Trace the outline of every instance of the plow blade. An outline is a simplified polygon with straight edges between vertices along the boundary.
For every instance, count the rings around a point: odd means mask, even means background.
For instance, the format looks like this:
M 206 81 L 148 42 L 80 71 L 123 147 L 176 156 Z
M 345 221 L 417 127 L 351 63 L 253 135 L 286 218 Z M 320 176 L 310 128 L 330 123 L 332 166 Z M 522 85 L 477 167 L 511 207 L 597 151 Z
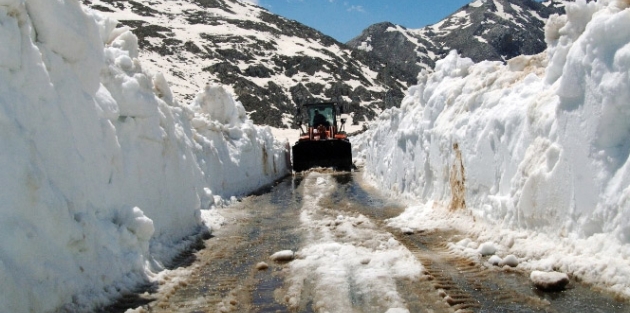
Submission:
M 352 154 L 350 142 L 345 140 L 321 140 L 319 141 L 301 141 L 297 143 L 292 147 L 293 161 L 293 170 L 299 172 L 318 167 L 331 168 L 342 171 L 350 171 L 352 167 Z

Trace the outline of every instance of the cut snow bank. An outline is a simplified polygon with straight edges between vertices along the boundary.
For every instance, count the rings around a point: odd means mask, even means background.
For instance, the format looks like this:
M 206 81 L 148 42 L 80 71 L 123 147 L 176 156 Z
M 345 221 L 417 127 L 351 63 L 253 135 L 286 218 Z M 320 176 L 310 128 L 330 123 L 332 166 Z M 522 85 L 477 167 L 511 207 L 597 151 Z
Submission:
M 0 307 L 9 312 L 86 311 L 139 284 L 150 280 L 181 247 L 183 239 L 204 229 L 199 210 L 211 208 L 215 198 L 243 194 L 283 176 L 287 168 L 284 145 L 275 142 L 268 129 L 257 128 L 248 120 L 240 103 L 236 102 L 219 86 L 207 86 L 190 106 L 177 104 L 163 75 L 146 73 L 136 58 L 138 51 L 137 39 L 127 28 L 116 28 L 117 22 L 83 10 L 77 1 L 43 0 L 2 0 L 0 6 L 0 157 Z
M 387 110 L 367 133 L 353 140 L 356 155 L 365 159 L 365 174 L 391 193 L 427 203 L 411 207 L 405 218 L 393 219 L 392 223 L 400 227 L 425 228 L 440 223 L 425 219 L 449 217 L 455 212 L 470 214 L 477 225 L 474 231 L 480 242 L 490 241 L 497 242 L 500 254 L 505 255 L 509 251 L 519 257 L 520 267 L 549 270 L 560 269 L 594 283 L 599 283 L 626 296 L 630 296 L 630 182 L 630 34 L 630 11 L 628 1 L 608 1 L 588 2 L 567 3 L 567 16 L 551 16 L 546 28 L 547 53 L 542 55 L 516 57 L 507 63 L 483 62 L 476 64 L 453 53 L 437 63 L 434 73 L 420 73 L 418 85 L 411 87 L 400 108 Z M 442 225 L 458 226 L 445 220 Z

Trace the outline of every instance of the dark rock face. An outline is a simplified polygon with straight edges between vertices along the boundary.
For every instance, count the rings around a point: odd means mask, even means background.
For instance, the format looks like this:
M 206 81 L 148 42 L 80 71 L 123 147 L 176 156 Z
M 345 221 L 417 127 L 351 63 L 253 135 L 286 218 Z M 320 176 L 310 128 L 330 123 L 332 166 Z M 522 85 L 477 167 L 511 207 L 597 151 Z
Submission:
M 436 61 L 453 49 L 474 60 L 505 60 L 517 55 L 538 53 L 545 48 L 542 19 L 562 10 L 556 3 L 541 4 L 532 0 L 479 0 L 464 7 L 438 24 L 418 30 L 411 30 L 389 23 L 374 24 L 346 45 L 314 29 L 271 13 L 262 8 L 236 0 L 82 0 L 84 5 L 113 17 L 124 16 L 120 23 L 130 28 L 137 37 L 141 51 L 139 57 L 151 70 L 163 72 L 167 77 L 179 102 L 186 105 L 207 83 L 219 83 L 226 86 L 244 106 L 255 123 L 279 127 L 294 127 L 295 106 L 314 101 L 336 101 L 348 112 L 352 112 L 355 120 L 370 120 L 377 116 L 382 110 L 399 105 L 406 89 L 417 82 L 417 75 L 423 69 L 431 69 Z
M 563 8 L 552 5 L 547 6 L 532 0 L 497 0 L 481 2 L 478 6 L 468 5 L 453 15 L 458 16 L 467 15 L 470 27 L 464 27 L 457 25 L 452 25 L 458 18 L 452 18 L 440 28 L 440 29 L 452 29 L 436 36 L 439 41 L 447 43 L 443 48 L 457 49 L 463 55 L 472 59 L 476 62 L 484 60 L 506 60 L 522 54 L 535 54 L 543 51 L 546 47 L 544 40 L 544 21 L 539 18 L 547 19 L 552 13 L 563 13 Z M 465 19 L 459 16 L 459 20 Z
M 409 78 L 392 71 L 382 62 L 373 60 L 364 53 L 355 50 L 314 29 L 271 13 L 262 8 L 235 0 L 82 0 L 85 5 L 115 18 L 124 12 L 125 19 L 119 21 L 123 25 L 128 26 L 138 38 L 143 64 L 148 63 L 154 64 L 154 69 L 165 73 L 179 102 L 186 105 L 206 83 L 219 83 L 231 89 L 237 100 L 241 102 L 255 123 L 279 127 L 294 127 L 295 106 L 314 101 L 337 101 L 346 109 L 352 109 L 356 121 L 374 118 L 382 109 L 398 105 L 404 95 L 402 91 L 408 87 Z M 129 18 L 131 11 L 138 18 Z
M 385 63 L 385 71 L 389 72 L 388 74 L 410 85 L 417 83 L 416 77 L 423 67 L 419 64 L 424 64 L 429 67 L 434 67 L 434 60 L 428 57 L 423 57 L 420 53 L 426 53 L 426 48 L 420 47 L 410 41 L 404 33 L 400 31 L 388 31 L 399 27 L 387 21 L 383 23 L 375 24 L 366 29 L 360 36 L 355 38 L 346 44 L 356 49 L 360 49 L 364 41 L 371 48 L 363 48 L 368 56 Z
M 437 24 L 420 29 L 413 30 L 389 23 L 375 24 L 364 30 L 362 34 L 347 43 L 351 47 L 365 50 L 368 56 L 386 62 L 392 71 L 397 71 L 392 76 L 404 78 L 408 83 L 414 83 L 415 76 L 423 68 L 428 69 L 434 67 L 436 61 L 442 58 L 455 48 L 462 57 L 468 57 L 477 62 L 485 60 L 504 61 L 522 54 L 536 54 L 542 52 L 546 47 L 544 40 L 544 21 L 552 14 L 564 14 L 564 7 L 560 1 L 547 1 L 542 3 L 531 0 L 479 0 L 470 3 Z

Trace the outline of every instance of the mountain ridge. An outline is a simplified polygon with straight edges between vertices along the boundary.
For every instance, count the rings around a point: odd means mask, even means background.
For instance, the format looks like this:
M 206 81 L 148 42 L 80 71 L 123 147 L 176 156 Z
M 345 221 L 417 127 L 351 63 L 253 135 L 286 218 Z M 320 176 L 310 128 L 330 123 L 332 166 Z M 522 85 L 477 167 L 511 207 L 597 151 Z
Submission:
M 244 106 L 255 123 L 279 127 L 295 127 L 294 115 L 296 106 L 307 102 L 329 100 L 341 103 L 346 112 L 352 112 L 352 119 L 364 121 L 372 119 L 384 109 L 398 104 L 404 95 L 405 84 L 395 78 L 385 76 L 384 65 L 361 57 L 355 50 L 316 30 L 300 23 L 271 13 L 265 9 L 251 4 L 233 0 L 181 0 L 175 1 L 151 0 L 124 1 L 120 0 L 82 0 L 85 5 L 115 19 L 132 30 L 138 39 L 141 50 L 139 56 L 151 71 L 163 71 L 172 85 L 176 98 L 184 104 L 192 99 L 195 93 L 208 83 L 219 83 L 225 85 Z
M 353 48 L 363 50 L 374 58 L 385 59 L 404 72 L 410 77 L 412 73 L 433 69 L 435 61 L 443 58 L 452 50 L 457 50 L 461 56 L 470 58 L 476 62 L 487 60 L 504 62 L 513 57 L 523 54 L 536 54 L 542 52 L 546 47 L 544 40 L 544 24 L 551 14 L 564 14 L 564 6 L 562 2 L 553 0 L 542 2 L 531 0 L 476 0 L 462 7 L 436 24 L 417 29 L 410 29 L 392 23 L 386 22 L 371 25 L 358 36 L 346 43 Z M 416 84 L 415 77 L 405 82 L 409 84 Z
M 276 15 L 261 7 L 236 0 L 82 0 L 83 4 L 117 20 L 131 29 L 138 38 L 140 48 L 139 57 L 151 72 L 163 72 L 170 83 L 176 99 L 182 104 L 188 104 L 206 84 L 221 83 L 243 104 L 253 122 L 280 128 L 295 128 L 295 106 L 314 101 L 337 101 L 350 116 L 354 123 L 370 121 L 387 108 L 399 105 L 408 87 L 417 83 L 417 74 L 423 70 L 431 70 L 437 60 L 454 48 L 463 47 L 459 53 L 476 61 L 483 59 L 504 60 L 482 49 L 488 45 L 478 40 L 474 45 L 452 34 L 461 28 L 474 26 L 480 32 L 481 22 L 464 23 L 489 12 L 514 16 L 517 21 L 545 19 L 539 13 L 526 15 L 513 13 L 535 11 L 522 9 L 525 5 L 541 11 L 544 6 L 532 0 L 478 0 L 462 8 L 439 23 L 419 30 L 414 30 L 390 23 L 381 23 L 370 26 L 359 36 L 345 44 L 299 22 Z M 536 35 L 524 43 L 544 43 L 543 21 L 535 22 Z M 502 21 L 507 25 L 502 33 L 508 36 L 516 31 L 518 24 Z M 538 45 L 532 53 L 540 52 Z

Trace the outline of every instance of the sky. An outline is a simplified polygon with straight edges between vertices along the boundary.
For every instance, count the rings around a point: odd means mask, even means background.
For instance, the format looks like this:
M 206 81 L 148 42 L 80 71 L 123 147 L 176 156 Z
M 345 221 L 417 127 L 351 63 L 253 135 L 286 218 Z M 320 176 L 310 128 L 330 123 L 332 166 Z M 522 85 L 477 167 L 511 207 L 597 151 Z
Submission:
M 419 28 L 436 23 L 473 0 L 443 0 L 439 1 L 419 0 L 396 0 L 392 1 L 380 0 L 248 0 L 274 13 L 290 19 L 296 20 L 306 25 L 314 28 L 344 43 L 361 34 L 363 30 L 373 24 L 387 21 L 410 28 Z

